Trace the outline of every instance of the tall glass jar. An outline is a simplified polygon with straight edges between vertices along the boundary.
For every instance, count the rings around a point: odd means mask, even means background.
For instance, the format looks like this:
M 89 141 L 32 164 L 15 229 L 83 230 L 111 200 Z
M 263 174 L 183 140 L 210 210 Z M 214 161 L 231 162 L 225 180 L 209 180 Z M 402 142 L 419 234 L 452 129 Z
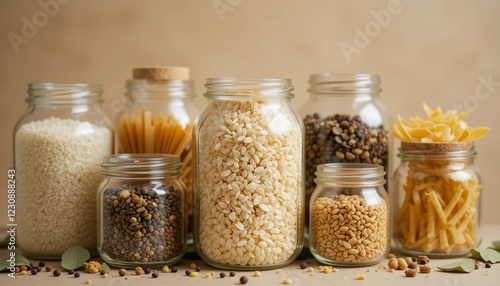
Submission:
M 325 73 L 310 75 L 309 84 L 310 96 L 299 112 L 305 124 L 306 172 L 306 206 L 308 206 L 309 198 L 316 187 L 314 174 L 318 165 L 328 163 L 366 163 L 382 165 L 389 175 L 390 141 L 388 130 L 390 123 L 390 117 L 388 111 L 379 97 L 380 87 L 379 89 L 380 79 L 378 75 L 370 74 L 336 74 Z
M 147 267 L 155 267 L 174 264 L 180 261 L 185 252 L 186 244 L 185 185 L 180 179 L 182 165 L 178 156 L 161 154 L 117 154 L 105 158 L 102 164 L 102 172 L 106 177 L 101 184 L 98 201 L 99 223 L 98 248 L 99 254 L 105 262 L 116 267 L 133 268 L 138 266 Z
M 289 79 L 266 79 L 250 80 L 230 78 L 207 79 L 205 95 L 208 99 L 208 104 L 196 120 L 195 132 L 195 243 L 198 254 L 209 264 L 215 267 L 231 269 L 267 269 L 281 267 L 287 264 L 297 257 L 303 246 L 304 201 L 303 190 L 303 126 L 300 119 L 291 108 L 290 103 L 293 88 Z
M 385 181 L 384 177 L 385 173 L 383 167 L 371 164 L 341 163 L 320 164 L 317 169 L 315 182 L 317 186 L 310 200 L 310 239 L 309 243 L 311 252 L 319 262 L 332 265 L 353 267 L 373 265 L 378 263 L 385 258 L 390 249 L 391 234 L 390 227 L 390 206 L 388 194 L 384 188 Z
M 397 246 L 401 251 L 411 255 L 426 255 L 434 257 L 448 257 L 465 256 L 470 254 L 469 250 L 479 245 L 481 240 L 480 225 L 480 203 L 481 181 L 479 171 L 474 165 L 476 153 L 472 142 L 440 143 L 424 143 L 402 142 L 400 150 L 401 165 L 395 170 L 394 183 L 394 219 L 395 227 L 394 238 Z
M 28 109 L 18 122 L 15 129 L 15 160 L 17 191 L 16 216 L 17 222 L 16 239 L 21 252 L 28 257 L 43 259 L 59 259 L 64 251 L 70 247 L 80 245 L 96 253 L 96 234 L 95 230 L 96 212 L 96 198 L 95 191 L 102 178 L 99 165 L 103 157 L 112 153 L 112 130 L 111 123 L 101 109 L 102 97 L 101 85 L 95 84 L 72 84 L 38 83 L 29 85 Z
M 119 115 L 117 119 L 117 153 L 147 153 L 170 154 L 179 155 L 182 163 L 182 171 L 181 180 L 186 184 L 187 190 L 188 218 L 191 222 L 192 214 L 192 136 L 194 120 L 199 113 L 193 101 L 195 96 L 194 87 L 194 81 L 188 79 L 189 69 L 180 67 L 162 67 L 158 68 L 134 68 L 134 80 L 127 80 L 127 106 Z

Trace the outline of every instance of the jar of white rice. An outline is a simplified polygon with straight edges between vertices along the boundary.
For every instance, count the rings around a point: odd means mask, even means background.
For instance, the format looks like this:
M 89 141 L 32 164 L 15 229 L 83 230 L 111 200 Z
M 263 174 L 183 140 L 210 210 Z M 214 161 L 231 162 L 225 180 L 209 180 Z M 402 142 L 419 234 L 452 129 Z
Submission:
M 195 122 L 195 184 L 195 243 L 197 251 L 204 261 L 213 266 L 220 268 L 249 270 L 279 268 L 293 261 L 299 254 L 303 246 L 304 206 L 304 134 L 302 121 L 291 108 L 290 102 L 293 97 L 291 81 L 287 79 L 270 79 L 248 80 L 229 78 L 207 79 L 205 97 L 209 99 L 208 104 Z
M 82 246 L 96 254 L 97 239 L 96 230 L 97 213 L 96 208 L 97 188 L 103 177 L 99 171 L 103 157 L 112 153 L 112 130 L 111 123 L 101 109 L 102 100 L 102 87 L 97 84 L 69 84 L 39 83 L 29 85 L 28 109 L 18 122 L 15 129 L 15 165 L 17 189 L 16 218 L 17 227 L 16 238 L 17 245 L 23 254 L 29 257 L 41 259 L 60 259 L 63 252 L 73 246 Z

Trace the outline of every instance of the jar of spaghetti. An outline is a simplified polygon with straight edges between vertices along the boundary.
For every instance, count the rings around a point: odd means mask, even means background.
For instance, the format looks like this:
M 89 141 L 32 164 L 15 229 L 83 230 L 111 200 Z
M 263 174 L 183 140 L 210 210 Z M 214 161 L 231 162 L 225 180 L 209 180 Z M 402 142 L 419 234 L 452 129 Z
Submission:
M 262 79 L 250 80 L 230 78 L 207 79 L 205 96 L 209 99 L 207 105 L 196 121 L 195 134 L 195 228 L 194 235 L 197 252 L 205 262 L 215 267 L 242 270 L 279 268 L 293 261 L 302 250 L 304 233 L 303 154 L 304 135 L 302 122 L 291 107 L 290 102 L 293 97 L 291 79 Z
M 469 250 L 477 246 L 481 242 L 480 221 L 480 204 L 481 182 L 479 171 L 473 164 L 477 153 L 472 142 L 425 143 L 417 142 L 401 142 L 400 154 L 401 164 L 395 172 L 394 213 L 394 239 L 398 248 L 403 252 L 412 255 L 425 255 L 437 257 L 446 257 L 465 256 L 470 254 Z
M 116 124 L 116 153 L 139 153 L 146 154 L 150 153 L 165 154 L 170 154 L 179 156 L 182 163 L 182 174 L 180 178 L 185 184 L 187 190 L 188 220 L 191 221 L 192 211 L 192 132 L 194 119 L 199 113 L 193 101 L 195 96 L 194 87 L 194 81 L 189 80 L 189 69 L 184 67 L 159 67 L 157 68 L 133 68 L 133 79 L 126 82 L 127 90 L 126 94 L 127 100 L 126 108 L 119 114 Z

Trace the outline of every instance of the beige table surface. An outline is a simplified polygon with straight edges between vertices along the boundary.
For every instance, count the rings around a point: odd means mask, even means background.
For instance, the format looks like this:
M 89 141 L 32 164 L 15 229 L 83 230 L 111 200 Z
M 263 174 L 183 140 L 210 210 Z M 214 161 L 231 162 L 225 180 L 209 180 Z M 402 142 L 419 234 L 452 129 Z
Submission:
M 224 272 L 229 275 L 229 271 L 212 268 L 201 261 L 183 260 L 178 266 L 179 271 L 175 273 L 160 273 L 159 277 L 155 279 L 148 275 L 136 276 L 130 269 L 128 277 L 119 277 L 117 269 L 112 269 L 111 274 L 108 278 L 103 278 L 97 274 L 88 274 L 81 271 L 81 278 L 76 278 L 64 272 L 58 277 L 54 277 L 52 273 L 44 272 L 39 273 L 35 276 L 30 274 L 24 276 L 18 275 L 14 278 L 9 278 L 6 272 L 0 273 L 0 285 L 86 285 L 86 280 L 90 280 L 92 285 L 194 285 L 198 286 L 209 285 L 240 285 L 239 278 L 244 275 L 250 279 L 246 285 L 283 285 L 284 278 L 292 281 L 292 285 L 382 285 L 386 286 L 393 285 L 421 285 L 428 286 L 432 285 L 455 286 L 461 285 L 470 286 L 500 285 L 500 263 L 494 264 L 488 269 L 483 265 L 471 273 L 447 273 L 439 271 L 436 267 L 450 263 L 460 259 L 431 259 L 432 273 L 428 274 L 422 274 L 418 273 L 416 277 L 412 278 L 405 277 L 404 272 L 400 270 L 392 273 L 387 270 L 378 269 L 380 265 L 387 266 L 388 258 L 377 265 L 359 268 L 338 268 L 338 272 L 328 274 L 320 272 L 317 267 L 322 265 L 312 258 L 304 260 L 297 260 L 287 266 L 277 270 L 260 271 L 262 277 L 255 277 L 253 272 L 236 271 L 236 277 L 219 278 L 219 273 Z M 500 240 L 500 224 L 489 224 L 483 226 L 483 241 L 480 248 L 491 246 L 491 241 Z M 184 274 L 192 262 L 202 267 L 199 277 L 189 277 Z M 304 261 L 315 269 L 313 273 L 300 269 L 299 264 Z M 217 276 L 210 278 L 202 278 L 208 272 L 214 272 Z M 367 276 L 365 282 L 354 279 L 359 275 Z M 51 266 L 60 267 L 59 261 L 50 261 Z M 0 252 L 0 257 L 9 253 L 4 247 Z M 405 257 L 395 250 L 393 252 L 399 257 Z

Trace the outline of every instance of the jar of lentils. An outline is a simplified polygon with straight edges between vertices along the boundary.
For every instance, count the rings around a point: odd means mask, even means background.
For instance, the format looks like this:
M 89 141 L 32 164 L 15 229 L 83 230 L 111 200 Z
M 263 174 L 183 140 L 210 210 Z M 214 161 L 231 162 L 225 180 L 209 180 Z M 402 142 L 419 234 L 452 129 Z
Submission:
M 383 167 L 371 164 L 353 163 L 332 163 L 319 165 L 317 169 L 315 182 L 317 186 L 310 200 L 310 224 L 309 231 L 310 238 L 309 245 L 312 254 L 319 262 L 332 265 L 353 267 L 373 265 L 378 263 L 385 258 L 390 249 L 390 208 L 388 195 L 384 188 L 385 181 L 384 177 L 385 173 Z
M 107 177 L 101 184 L 98 198 L 99 218 L 98 250 L 99 254 L 105 262 L 116 267 L 133 268 L 138 266 L 147 267 L 156 267 L 174 264 L 181 260 L 186 248 L 186 226 L 185 197 L 186 187 L 180 179 L 182 165 L 178 156 L 161 154 L 119 154 L 106 157 L 102 165 L 102 173 Z
M 303 246 L 304 203 L 303 188 L 303 126 L 301 120 L 291 108 L 290 103 L 293 88 L 289 79 L 267 79 L 249 80 L 230 78 L 207 79 L 205 96 L 209 102 L 195 122 L 195 243 L 198 254 L 210 265 L 220 268 L 249 270 L 256 269 L 268 269 L 281 267 L 296 259 Z
M 369 163 L 383 166 L 386 174 L 390 174 L 389 170 L 390 150 L 390 138 L 388 132 L 390 124 L 390 117 L 388 111 L 379 97 L 380 76 L 373 74 L 336 74 L 324 73 L 310 75 L 309 84 L 310 97 L 299 111 L 305 126 L 306 182 L 306 208 L 308 205 L 309 199 L 316 187 L 314 180 L 317 166 L 321 164 L 332 163 Z

